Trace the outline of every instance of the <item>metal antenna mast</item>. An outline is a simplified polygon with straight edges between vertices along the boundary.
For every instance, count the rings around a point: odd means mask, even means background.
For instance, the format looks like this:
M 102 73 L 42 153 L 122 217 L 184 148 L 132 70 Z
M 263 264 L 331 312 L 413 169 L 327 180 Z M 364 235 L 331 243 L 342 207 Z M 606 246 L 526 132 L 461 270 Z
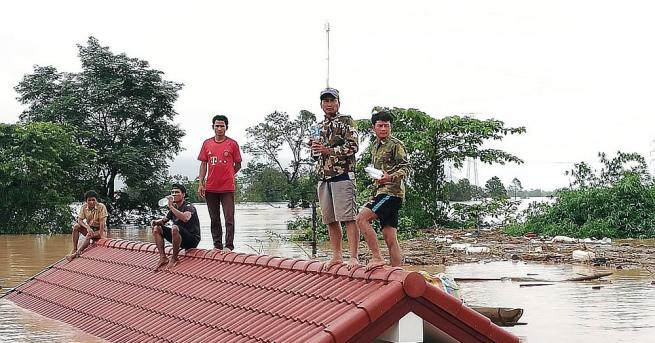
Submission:
M 329 88 L 329 84 L 330 66 L 330 26 L 329 22 L 326 22 L 325 27 L 326 34 L 327 40 L 327 70 L 326 87 Z

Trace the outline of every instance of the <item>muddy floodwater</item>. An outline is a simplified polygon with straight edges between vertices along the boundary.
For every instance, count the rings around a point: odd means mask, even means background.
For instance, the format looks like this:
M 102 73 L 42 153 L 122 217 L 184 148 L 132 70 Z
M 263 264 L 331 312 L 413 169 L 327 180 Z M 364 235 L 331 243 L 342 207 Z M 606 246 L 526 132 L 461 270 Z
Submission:
M 655 275 L 644 269 L 617 270 L 612 268 L 562 264 L 558 265 L 517 262 L 492 262 L 439 266 L 407 266 L 407 269 L 434 272 L 444 271 L 454 277 L 496 278 L 509 277 L 529 277 L 557 281 L 586 274 L 608 271 L 615 273 L 603 281 L 573 282 L 553 282 L 549 286 L 521 287 L 529 282 L 496 281 L 460 282 L 462 296 L 468 304 L 479 306 L 506 307 L 519 307 L 526 310 L 520 322 L 528 324 L 506 328 L 528 342 L 652 342 L 655 335 L 655 285 L 650 285 Z M 311 245 L 288 242 L 289 233 L 285 222 L 299 215 L 310 215 L 307 210 L 288 209 L 284 204 L 249 204 L 236 206 L 236 251 L 307 259 L 311 253 Z M 4 291 L 18 285 L 48 266 L 56 262 L 71 249 L 70 235 L 0 235 L 0 283 Z M 61 323 L 40 316 L 17 307 L 10 302 L 0 299 L 0 341 L 23 342 L 103 342 L 98 339 Z M 149 230 L 132 227 L 111 229 L 111 237 L 134 240 L 153 241 Z M 209 220 L 205 205 L 197 205 L 201 223 L 202 239 L 199 248 L 212 248 L 211 235 L 209 231 Z M 318 258 L 324 258 L 327 245 L 320 245 Z

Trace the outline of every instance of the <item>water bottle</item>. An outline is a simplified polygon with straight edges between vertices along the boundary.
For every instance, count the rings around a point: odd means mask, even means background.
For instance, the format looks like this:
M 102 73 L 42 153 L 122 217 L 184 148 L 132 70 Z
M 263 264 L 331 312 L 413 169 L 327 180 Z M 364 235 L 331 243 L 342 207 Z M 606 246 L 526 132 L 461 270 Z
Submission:
M 161 207 L 164 207 L 168 205 L 168 199 L 173 197 L 169 195 L 168 195 L 158 201 L 158 205 Z
M 311 127 L 310 128 L 310 142 L 313 141 L 320 142 L 320 136 L 321 128 L 319 125 L 315 125 Z M 320 152 L 312 150 L 311 152 L 312 156 L 320 156 Z

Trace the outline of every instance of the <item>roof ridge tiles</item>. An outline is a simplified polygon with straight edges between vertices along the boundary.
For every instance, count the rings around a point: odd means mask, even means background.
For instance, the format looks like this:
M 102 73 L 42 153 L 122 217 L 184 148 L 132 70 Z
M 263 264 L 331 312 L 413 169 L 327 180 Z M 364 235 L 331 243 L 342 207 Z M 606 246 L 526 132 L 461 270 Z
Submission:
M 279 263 L 277 265 L 273 266 L 272 266 L 269 264 L 266 266 L 270 266 L 272 267 L 276 269 L 280 269 L 281 268 L 281 264 L 286 261 L 291 260 L 291 258 L 285 257 L 275 257 L 268 262 L 271 263 L 273 259 L 277 258 L 279 258 Z

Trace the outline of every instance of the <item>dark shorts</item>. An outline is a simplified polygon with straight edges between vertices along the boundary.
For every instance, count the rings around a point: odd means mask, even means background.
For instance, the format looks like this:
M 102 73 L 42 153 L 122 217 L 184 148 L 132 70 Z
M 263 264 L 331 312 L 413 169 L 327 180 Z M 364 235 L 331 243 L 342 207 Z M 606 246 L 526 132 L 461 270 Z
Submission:
M 178 226 L 180 235 L 182 239 L 181 244 L 181 248 L 185 249 L 196 248 L 198 245 L 200 240 L 194 236 L 185 228 L 181 226 Z M 162 228 L 163 236 L 167 241 L 172 242 L 172 231 L 171 227 L 163 226 Z
M 380 227 L 390 226 L 394 228 L 398 228 L 398 213 L 402 203 L 402 198 L 386 194 L 380 194 L 375 197 L 373 201 L 364 205 L 377 215 L 380 222 Z

